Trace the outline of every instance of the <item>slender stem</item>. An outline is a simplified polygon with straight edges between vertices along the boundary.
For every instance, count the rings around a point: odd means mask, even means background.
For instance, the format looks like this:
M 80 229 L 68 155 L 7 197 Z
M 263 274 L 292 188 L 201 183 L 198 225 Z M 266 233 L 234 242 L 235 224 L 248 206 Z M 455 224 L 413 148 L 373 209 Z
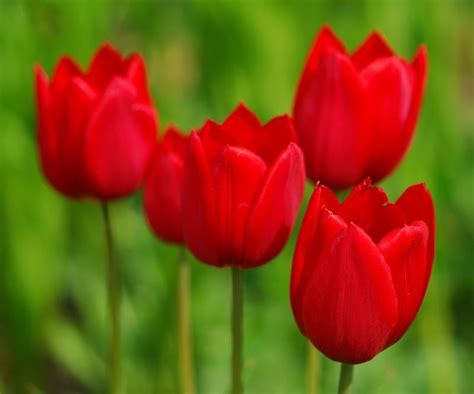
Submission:
M 121 392 L 120 370 L 120 283 L 117 262 L 115 258 L 113 237 L 112 232 L 109 211 L 107 203 L 103 201 L 102 206 L 103 217 L 105 228 L 105 235 L 107 247 L 108 260 L 107 267 L 107 281 L 108 303 L 110 322 L 110 332 L 109 377 L 109 392 L 112 394 L 117 394 Z
M 308 339 L 307 344 L 307 394 L 316 394 L 318 390 L 319 372 L 319 355 L 318 353 L 310 341 Z
M 351 364 L 341 363 L 340 375 L 338 393 L 341 394 L 350 394 L 352 391 L 353 369 L 353 364 Z
M 232 268 L 232 394 L 243 394 L 242 373 L 242 317 L 243 313 L 242 286 L 242 274 L 240 268 Z
M 179 260 L 178 287 L 178 324 L 179 346 L 179 364 L 181 391 L 184 394 L 195 394 L 193 371 L 192 348 L 190 325 L 190 305 L 189 307 L 190 299 L 189 294 L 190 270 L 189 263 L 186 257 L 186 248 L 182 246 Z

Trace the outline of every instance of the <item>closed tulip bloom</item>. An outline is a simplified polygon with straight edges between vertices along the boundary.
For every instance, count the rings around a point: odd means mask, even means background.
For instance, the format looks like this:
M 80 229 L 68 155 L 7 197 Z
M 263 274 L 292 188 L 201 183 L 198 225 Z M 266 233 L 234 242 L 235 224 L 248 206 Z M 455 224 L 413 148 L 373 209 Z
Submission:
M 342 43 L 328 27 L 322 27 L 311 50 L 300 80 L 294 104 L 294 118 L 299 143 L 305 155 L 308 177 L 337 189 L 356 185 L 369 175 L 375 182 L 388 175 L 399 163 L 410 143 L 418 117 L 425 87 L 427 68 L 427 56 L 425 47 L 421 45 L 411 63 L 397 56 L 378 33 L 373 32 L 354 53 L 349 54 Z
M 143 200 L 146 217 L 151 228 L 156 235 L 166 241 L 174 243 L 183 243 L 182 228 L 182 192 L 184 161 L 184 154 L 186 139 L 174 126 L 169 126 L 162 140 L 157 143 L 145 180 L 144 187 Z
M 261 265 L 273 258 L 281 251 L 292 229 L 302 200 L 305 178 L 303 153 L 295 143 L 295 135 L 291 119 L 287 116 L 276 117 L 263 126 L 256 116 L 241 104 L 221 125 L 209 120 L 199 133 L 193 132 L 188 142 L 185 157 L 185 170 L 183 192 L 183 230 L 187 246 L 196 257 L 206 263 L 220 267 L 229 266 L 241 268 L 249 268 Z
M 125 196 L 134 192 L 141 184 L 156 137 L 157 120 L 147 87 L 145 68 L 142 58 L 137 53 L 125 58 L 109 45 L 104 45 L 96 53 L 87 71 L 82 71 L 70 57 L 60 58 L 50 81 L 40 65 L 35 67 L 35 75 L 39 156 L 44 174 L 53 187 L 67 196 L 72 198 L 91 197 L 106 200 Z
M 320 185 L 316 187 L 306 212 L 295 250 L 291 280 L 291 303 L 296 321 L 301 331 L 317 348 L 331 359 L 350 364 L 366 362 L 380 352 L 400 339 L 413 321 L 422 303 L 431 274 L 434 252 L 434 209 L 431 196 L 424 184 L 418 184 L 407 189 L 395 203 L 389 203 L 386 195 L 382 189 L 371 186 L 367 180 L 353 190 L 344 202 L 340 203 L 329 189 Z

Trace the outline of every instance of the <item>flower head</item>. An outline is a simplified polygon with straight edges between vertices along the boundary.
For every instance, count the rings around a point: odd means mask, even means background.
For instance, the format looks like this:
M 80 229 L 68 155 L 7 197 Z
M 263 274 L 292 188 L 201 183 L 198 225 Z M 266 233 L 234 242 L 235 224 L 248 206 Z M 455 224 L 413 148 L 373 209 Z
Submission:
M 394 204 L 388 202 L 388 198 L 382 189 L 371 186 L 368 179 L 354 189 L 344 202 L 340 203 L 328 188 L 317 185 L 306 212 L 295 250 L 291 280 L 290 298 L 296 322 L 304 335 L 308 337 L 317 348 L 334 360 L 353 364 L 368 361 L 381 351 L 400 339 L 413 321 L 422 303 L 431 274 L 434 252 L 434 209 L 431 197 L 424 184 L 409 187 Z
M 40 65 L 35 66 L 35 75 L 39 156 L 44 174 L 53 187 L 67 196 L 72 198 L 93 197 L 105 200 L 125 196 L 135 191 L 141 184 L 156 137 L 157 118 L 153 108 L 147 86 L 145 68 L 142 58 L 137 53 L 125 58 L 107 43 L 101 47 L 95 55 L 87 71 L 82 71 L 70 57 L 61 57 L 50 81 Z

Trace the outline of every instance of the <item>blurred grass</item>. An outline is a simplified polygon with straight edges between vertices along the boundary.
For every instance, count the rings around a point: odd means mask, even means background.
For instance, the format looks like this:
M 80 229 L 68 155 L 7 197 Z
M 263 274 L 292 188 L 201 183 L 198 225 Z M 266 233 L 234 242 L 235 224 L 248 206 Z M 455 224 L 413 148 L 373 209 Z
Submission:
M 186 130 L 200 126 L 207 117 L 222 120 L 239 101 L 246 101 L 264 120 L 290 110 L 295 86 L 312 39 L 322 23 L 330 23 L 351 49 L 356 47 L 373 28 L 380 29 L 399 54 L 410 58 L 422 41 L 428 45 L 430 67 L 428 87 L 414 143 L 404 162 L 384 186 L 394 199 L 409 185 L 425 180 L 434 196 L 438 216 L 437 253 L 432 281 L 422 311 L 405 337 L 395 346 L 355 370 L 355 393 L 472 393 L 474 389 L 474 159 L 474 9 L 472 1 L 308 1 L 148 1 L 76 0 L 16 1 L 0 0 L 0 379 L 14 392 L 103 392 L 105 387 L 106 329 L 103 238 L 99 207 L 91 202 L 78 203 L 65 200 L 48 187 L 39 170 L 36 156 L 32 75 L 33 63 L 40 62 L 49 72 L 60 55 L 70 53 L 85 66 L 100 42 L 109 41 L 125 51 L 141 51 L 147 61 L 150 85 L 164 126 L 171 121 Z M 123 311 L 124 373 L 131 393 L 177 392 L 175 307 L 177 251 L 155 240 L 145 227 L 139 195 L 112 205 L 112 219 L 118 241 L 124 288 Z M 289 307 L 288 286 L 294 235 L 282 254 L 271 264 L 245 273 L 245 382 L 248 393 L 304 393 L 305 342 L 296 327 Z M 229 317 L 230 273 L 193 262 L 192 277 L 195 364 L 198 392 L 221 393 L 229 391 Z M 338 365 L 322 360 L 321 392 L 335 392 Z

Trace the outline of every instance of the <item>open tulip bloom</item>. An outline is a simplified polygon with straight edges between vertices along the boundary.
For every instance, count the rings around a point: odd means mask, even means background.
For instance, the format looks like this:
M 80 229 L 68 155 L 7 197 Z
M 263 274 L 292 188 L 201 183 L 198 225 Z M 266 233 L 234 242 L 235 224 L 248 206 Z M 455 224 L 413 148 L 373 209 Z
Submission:
M 71 57 L 61 57 L 50 81 L 39 64 L 35 68 L 38 148 L 42 169 L 49 182 L 57 191 L 70 198 L 92 197 L 101 201 L 106 233 L 108 256 L 107 280 L 109 308 L 111 323 L 109 384 L 111 393 L 120 392 L 120 288 L 118 268 L 114 255 L 112 234 L 107 201 L 132 194 L 141 184 L 156 140 L 157 119 L 148 90 L 144 63 L 140 55 L 134 54 L 125 58 L 111 46 L 106 44 L 97 51 L 87 71 L 82 71 Z
M 294 225 L 303 195 L 305 176 L 303 153 L 295 143 L 295 136 L 291 118 L 286 116 L 276 117 L 263 126 L 255 115 L 241 104 L 221 125 L 209 120 L 199 133 L 193 132 L 189 139 L 185 156 L 185 170 L 183 192 L 183 228 L 185 241 L 191 252 L 203 262 L 218 267 L 232 267 L 233 299 L 233 372 L 233 393 L 240 392 L 241 332 L 242 303 L 240 285 L 240 270 L 260 266 L 276 256 L 284 246 Z
M 310 52 L 297 89 L 293 112 L 298 141 L 305 155 L 306 167 L 310 179 L 338 189 L 354 186 L 368 176 L 377 181 L 387 176 L 399 163 L 410 143 L 421 106 L 427 71 L 427 56 L 425 47 L 421 46 L 413 60 L 409 62 L 397 56 L 378 33 L 372 33 L 360 47 L 352 54 L 347 53 L 343 43 L 333 34 L 329 27 L 323 27 L 319 33 Z
M 287 116 L 276 117 L 264 125 L 242 104 L 221 125 L 208 120 L 199 133 L 193 132 L 189 139 L 185 160 L 185 177 L 183 189 L 183 214 L 186 219 L 182 225 L 187 246 L 196 257 L 205 263 L 219 267 L 253 268 L 262 265 L 276 256 L 284 246 L 293 227 L 303 196 L 305 177 L 303 154 L 296 144 L 292 120 Z
M 344 202 L 340 203 L 328 188 L 317 184 L 307 209 L 296 245 L 291 278 L 291 304 L 296 321 L 302 333 L 323 353 L 331 359 L 347 364 L 354 364 L 366 362 L 401 338 L 415 318 L 423 300 L 431 274 L 434 254 L 434 208 L 431 196 L 424 184 L 418 184 L 407 189 L 395 203 L 389 203 L 386 195 L 382 189 L 371 186 L 369 179 L 354 189 Z

